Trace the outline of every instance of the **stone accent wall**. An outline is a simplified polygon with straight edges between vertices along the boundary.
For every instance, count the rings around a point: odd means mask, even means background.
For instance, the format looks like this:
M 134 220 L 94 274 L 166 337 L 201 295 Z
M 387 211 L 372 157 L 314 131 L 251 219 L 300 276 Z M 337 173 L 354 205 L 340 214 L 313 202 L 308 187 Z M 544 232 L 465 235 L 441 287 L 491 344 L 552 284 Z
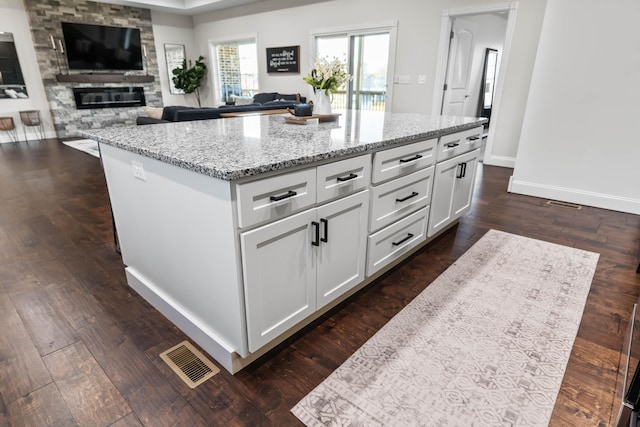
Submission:
M 137 116 L 142 115 L 142 107 L 131 107 L 77 110 L 71 88 L 78 87 L 110 87 L 143 86 L 147 105 L 158 107 L 162 106 L 162 97 L 150 10 L 139 8 L 80 0 L 23 0 L 29 19 L 33 41 L 47 97 L 51 111 L 54 127 L 59 138 L 78 136 L 78 130 L 95 129 L 116 126 L 134 125 Z M 68 71 L 65 55 L 58 50 L 53 50 L 50 37 L 53 36 L 57 47 L 63 39 L 61 22 L 68 22 L 138 28 L 141 30 L 141 40 L 146 49 L 147 55 L 145 71 L 128 71 L 127 75 L 152 75 L 155 79 L 150 83 L 61 83 L 56 80 L 56 74 L 80 73 L 76 71 Z M 112 73 L 123 73 L 121 70 Z

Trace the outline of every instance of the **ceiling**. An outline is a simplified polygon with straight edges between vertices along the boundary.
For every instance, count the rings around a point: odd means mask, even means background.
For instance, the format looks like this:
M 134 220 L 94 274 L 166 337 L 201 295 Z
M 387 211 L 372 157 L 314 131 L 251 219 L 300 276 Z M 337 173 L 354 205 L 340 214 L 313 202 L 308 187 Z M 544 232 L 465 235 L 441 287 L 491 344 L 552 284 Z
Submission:
M 207 12 L 225 9 L 245 4 L 261 2 L 267 0 L 94 0 L 99 2 L 115 4 L 149 9 L 178 14 L 191 15 Z

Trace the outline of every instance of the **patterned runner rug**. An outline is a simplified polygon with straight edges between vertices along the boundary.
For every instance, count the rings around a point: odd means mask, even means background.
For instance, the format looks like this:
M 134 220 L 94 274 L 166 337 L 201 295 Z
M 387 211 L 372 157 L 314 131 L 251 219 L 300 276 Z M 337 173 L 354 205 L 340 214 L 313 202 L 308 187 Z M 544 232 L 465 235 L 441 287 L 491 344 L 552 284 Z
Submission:
M 66 145 L 76 149 L 82 151 L 95 157 L 100 157 L 100 154 L 97 142 L 92 140 L 86 139 L 80 140 L 63 140 L 62 143 Z
M 325 380 L 290 411 L 308 426 L 494 426 L 510 425 L 547 426 L 554 406 L 579 325 L 599 255 L 589 252 L 497 231 L 491 230 L 472 247 Z

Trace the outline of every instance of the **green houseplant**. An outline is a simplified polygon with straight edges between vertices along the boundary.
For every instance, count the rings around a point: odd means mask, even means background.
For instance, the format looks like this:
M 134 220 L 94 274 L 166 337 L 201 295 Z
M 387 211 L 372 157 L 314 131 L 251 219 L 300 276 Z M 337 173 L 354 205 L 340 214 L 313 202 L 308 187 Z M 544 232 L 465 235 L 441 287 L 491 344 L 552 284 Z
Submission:
M 187 59 L 183 60 L 182 66 L 172 70 L 173 77 L 172 80 L 176 88 L 183 90 L 185 94 L 189 94 L 194 93 L 199 107 L 201 107 L 199 88 L 206 74 L 207 66 L 203 61 L 204 57 L 200 55 L 193 65 L 190 59 L 187 67 Z

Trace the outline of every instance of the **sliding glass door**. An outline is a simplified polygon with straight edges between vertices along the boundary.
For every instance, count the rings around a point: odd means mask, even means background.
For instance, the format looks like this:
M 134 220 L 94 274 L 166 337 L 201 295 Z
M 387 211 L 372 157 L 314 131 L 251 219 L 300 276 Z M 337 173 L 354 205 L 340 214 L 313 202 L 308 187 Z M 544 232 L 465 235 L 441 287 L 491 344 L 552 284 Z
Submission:
M 385 111 L 386 107 L 387 80 L 388 76 L 389 41 L 389 33 L 351 36 L 351 45 L 350 73 L 353 77 L 348 106 L 353 109 L 362 110 Z
M 389 83 L 392 79 L 392 72 L 393 68 L 391 51 L 395 38 L 395 27 L 390 27 L 361 31 L 348 31 L 319 35 L 315 35 L 315 57 L 320 58 L 338 58 L 346 62 L 352 79 L 332 97 L 332 108 L 380 111 L 389 110 L 391 104 Z

